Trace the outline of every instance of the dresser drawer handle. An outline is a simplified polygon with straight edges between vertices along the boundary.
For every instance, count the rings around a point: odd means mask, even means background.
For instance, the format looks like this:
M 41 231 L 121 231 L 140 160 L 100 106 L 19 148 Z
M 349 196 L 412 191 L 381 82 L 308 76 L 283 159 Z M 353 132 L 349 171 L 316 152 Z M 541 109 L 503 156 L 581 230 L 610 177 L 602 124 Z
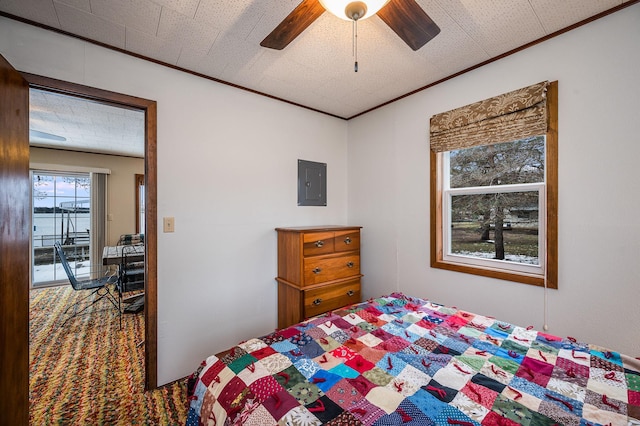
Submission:
M 311 271 L 315 274 L 319 274 L 322 270 L 321 268 L 317 267 L 315 268 Z
M 350 290 L 345 294 L 350 297 L 354 295 L 356 293 L 352 290 Z
M 352 268 L 354 267 L 354 263 L 350 261 L 349 262 L 348 261 L 346 265 L 348 268 Z
M 348 245 L 348 243 L 349 245 L 352 241 L 350 237 L 346 237 L 344 241 L 344 243 Z
M 320 298 L 315 299 L 312 303 L 315 306 L 317 306 L 321 304 L 322 303 L 322 299 Z
M 315 246 L 319 248 L 322 247 L 323 247 L 324 243 L 323 239 L 315 242 Z

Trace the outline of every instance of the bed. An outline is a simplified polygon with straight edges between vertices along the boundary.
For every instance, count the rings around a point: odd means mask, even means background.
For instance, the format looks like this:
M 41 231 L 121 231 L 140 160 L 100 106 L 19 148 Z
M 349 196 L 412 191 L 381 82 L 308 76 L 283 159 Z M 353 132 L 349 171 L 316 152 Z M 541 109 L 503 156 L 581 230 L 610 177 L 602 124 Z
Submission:
M 393 293 L 319 316 L 259 338 L 253 338 L 205 359 L 190 378 L 188 388 L 190 402 L 187 425 L 408 425 L 640 425 L 640 360 L 603 348 L 517 326 L 498 320 L 397 293 Z

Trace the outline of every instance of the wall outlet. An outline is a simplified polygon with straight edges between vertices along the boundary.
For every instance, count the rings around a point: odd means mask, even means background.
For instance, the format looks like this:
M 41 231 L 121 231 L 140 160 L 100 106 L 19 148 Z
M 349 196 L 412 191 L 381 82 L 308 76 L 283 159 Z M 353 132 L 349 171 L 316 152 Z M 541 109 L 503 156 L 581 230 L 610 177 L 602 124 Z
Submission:
M 164 217 L 163 220 L 163 231 L 166 233 L 170 233 L 174 232 L 174 217 Z

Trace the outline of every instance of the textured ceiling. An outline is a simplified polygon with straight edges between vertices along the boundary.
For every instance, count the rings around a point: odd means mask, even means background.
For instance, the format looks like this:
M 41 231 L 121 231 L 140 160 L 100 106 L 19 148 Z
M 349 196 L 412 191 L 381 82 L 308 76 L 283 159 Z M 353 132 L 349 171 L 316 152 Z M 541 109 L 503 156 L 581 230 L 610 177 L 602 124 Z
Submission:
M 63 148 L 69 150 L 110 154 L 138 157 L 144 157 L 144 147 L 145 115 L 144 111 L 122 108 L 70 96 L 30 88 L 29 111 L 30 145 L 41 147 Z
M 126 51 L 342 118 L 350 118 L 442 79 L 496 57 L 584 20 L 633 0 L 416 0 L 441 29 L 441 33 L 417 51 L 413 51 L 377 16 L 358 22 L 358 73 L 353 71 L 352 24 L 325 12 L 283 51 L 261 48 L 260 42 L 299 4 L 300 0 L 0 0 L 0 12 L 8 14 Z

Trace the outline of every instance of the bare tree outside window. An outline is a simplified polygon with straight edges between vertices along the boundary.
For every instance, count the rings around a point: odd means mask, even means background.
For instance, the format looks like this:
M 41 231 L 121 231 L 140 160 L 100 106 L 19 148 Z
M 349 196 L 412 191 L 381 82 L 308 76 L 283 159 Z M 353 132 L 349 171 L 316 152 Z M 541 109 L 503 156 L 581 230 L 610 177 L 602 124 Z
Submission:
M 545 139 L 542 135 L 512 142 L 473 147 L 449 152 L 450 188 L 462 190 L 457 192 L 453 190 L 451 194 L 451 213 L 450 254 L 501 260 L 527 264 L 539 265 L 539 209 L 540 193 L 538 188 L 527 189 L 523 184 L 543 183 L 545 179 Z M 515 190 L 509 187 L 514 185 L 518 185 Z

